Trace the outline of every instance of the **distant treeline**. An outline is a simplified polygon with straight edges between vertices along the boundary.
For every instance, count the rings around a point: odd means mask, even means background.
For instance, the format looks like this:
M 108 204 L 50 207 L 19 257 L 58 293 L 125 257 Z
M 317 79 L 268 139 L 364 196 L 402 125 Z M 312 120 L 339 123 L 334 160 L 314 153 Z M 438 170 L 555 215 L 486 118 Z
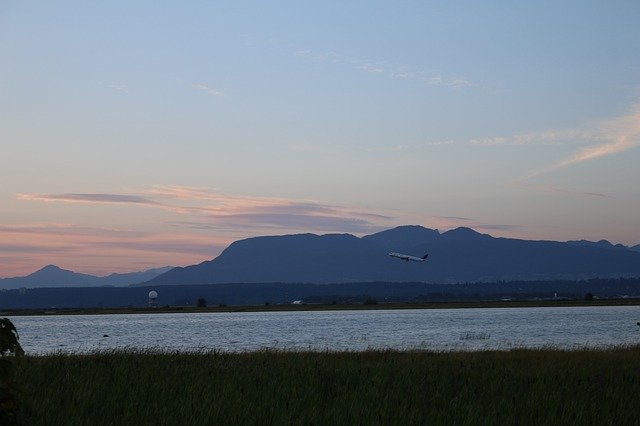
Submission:
M 43 288 L 0 291 L 0 309 L 98 308 L 143 307 L 149 305 L 148 295 L 151 290 L 157 291 L 158 297 L 155 303 L 159 306 L 195 306 L 201 298 L 210 306 L 230 305 L 288 304 L 298 301 L 305 303 L 419 302 L 458 300 L 483 300 L 553 298 L 563 298 L 582 299 L 586 297 L 605 298 L 640 297 L 640 278 L 620 278 L 616 279 L 593 279 L 578 281 L 561 280 L 549 281 L 510 281 L 506 282 L 450 284 L 368 282 L 362 283 L 320 284 L 290 283 L 183 285 L 171 285 L 155 287 L 132 287 L 124 288 L 110 287 L 88 288 Z

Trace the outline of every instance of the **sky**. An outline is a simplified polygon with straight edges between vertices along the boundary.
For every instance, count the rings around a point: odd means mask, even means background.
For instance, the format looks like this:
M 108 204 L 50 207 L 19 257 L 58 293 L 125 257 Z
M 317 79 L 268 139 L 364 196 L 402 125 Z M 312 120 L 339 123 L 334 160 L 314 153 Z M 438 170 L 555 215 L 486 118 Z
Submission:
M 444 231 L 463 225 L 495 236 L 541 240 L 603 239 L 627 245 L 640 244 L 640 8 L 639 1 L 438 2 L 420 1 L 224 2 L 132 1 L 0 1 L 0 277 L 26 275 L 48 264 L 96 275 L 193 264 L 216 257 L 231 241 L 260 235 L 350 233 L 360 236 L 401 225 L 415 224 Z

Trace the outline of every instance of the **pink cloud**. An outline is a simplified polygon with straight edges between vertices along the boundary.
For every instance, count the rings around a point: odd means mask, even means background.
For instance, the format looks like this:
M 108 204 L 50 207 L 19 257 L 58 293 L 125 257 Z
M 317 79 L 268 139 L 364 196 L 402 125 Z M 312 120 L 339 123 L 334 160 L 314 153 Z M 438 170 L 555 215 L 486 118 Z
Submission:
M 4 254 L 13 258 L 11 264 L 16 265 L 17 257 L 30 258 L 28 262 L 20 262 L 22 272 L 29 273 L 51 262 L 75 271 L 94 274 L 133 270 L 141 264 L 154 267 L 167 265 L 182 266 L 212 259 L 234 240 L 255 236 L 299 232 L 329 232 L 370 233 L 392 226 L 396 218 L 370 209 L 351 205 L 337 205 L 308 200 L 298 200 L 276 197 L 258 197 L 227 194 L 206 188 L 171 185 L 117 193 L 51 193 L 21 194 L 16 197 L 25 202 L 60 203 L 69 204 L 68 215 L 83 215 L 84 222 L 93 220 L 85 212 L 83 205 L 110 204 L 119 206 L 119 215 L 126 219 L 129 209 L 142 207 L 164 211 L 162 215 L 146 215 L 144 231 L 126 229 L 120 217 L 99 217 L 93 218 L 103 224 L 105 219 L 120 226 L 82 226 L 71 223 L 32 223 L 0 225 L 0 237 L 5 247 Z M 0 264 L 0 276 L 5 276 L 9 269 Z M 139 213 L 132 213 L 131 218 L 139 217 Z
M 99 194 L 67 193 L 65 194 L 19 194 L 17 198 L 20 200 L 34 201 L 55 202 L 82 203 L 111 203 L 138 204 L 156 206 L 161 204 L 146 198 L 134 195 L 110 194 Z

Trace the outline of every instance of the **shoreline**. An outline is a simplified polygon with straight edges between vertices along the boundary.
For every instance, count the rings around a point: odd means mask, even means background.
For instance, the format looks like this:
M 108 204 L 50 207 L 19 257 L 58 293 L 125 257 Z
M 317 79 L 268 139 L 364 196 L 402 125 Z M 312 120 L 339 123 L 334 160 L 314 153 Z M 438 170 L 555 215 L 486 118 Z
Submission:
M 440 309 L 522 308 L 559 307 L 617 306 L 640 306 L 640 298 L 629 298 L 625 299 L 567 300 L 525 300 L 495 301 L 460 301 L 417 303 L 387 303 L 365 304 L 327 304 L 249 305 L 227 306 L 193 307 L 153 307 L 109 308 L 66 308 L 34 309 L 6 309 L 0 310 L 0 316 L 36 316 L 59 315 L 107 315 L 130 314 L 161 314 L 184 313 L 227 313 L 250 312 L 282 312 L 315 311 L 370 310 Z

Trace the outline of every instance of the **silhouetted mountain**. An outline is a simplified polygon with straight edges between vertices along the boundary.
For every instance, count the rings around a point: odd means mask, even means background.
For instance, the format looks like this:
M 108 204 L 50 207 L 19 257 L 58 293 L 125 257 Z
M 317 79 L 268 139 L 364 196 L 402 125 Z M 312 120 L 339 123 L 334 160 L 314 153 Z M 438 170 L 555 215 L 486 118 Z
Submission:
M 419 244 L 434 241 L 440 236 L 438 231 L 415 225 L 407 225 L 379 232 L 375 234 L 362 237 L 363 240 L 375 243 L 391 250 L 397 250 Z
M 307 234 L 252 238 L 234 242 L 216 259 L 184 268 L 176 268 L 142 285 L 291 282 L 322 283 L 370 282 L 422 282 L 455 283 L 480 281 L 517 280 L 580 279 L 599 277 L 640 276 L 640 254 L 627 249 L 610 249 L 609 244 L 542 241 L 533 241 L 494 237 L 479 233 L 469 228 L 459 228 L 443 233 L 418 226 L 404 226 L 360 238 L 346 234 L 315 235 Z M 430 253 L 427 263 L 406 262 L 388 257 L 389 250 L 419 256 Z
M 602 240 L 595 242 L 584 240 L 577 240 L 575 241 L 568 241 L 567 243 L 574 245 L 584 246 L 597 247 L 605 249 L 616 250 L 625 250 L 629 249 L 629 248 L 621 244 L 614 245 L 606 240 Z
M 372 264 L 371 259 L 386 259 L 385 248 L 348 234 L 332 234 L 319 236 L 312 234 L 300 234 L 296 235 L 260 237 L 237 241 L 233 243 L 214 260 L 183 268 L 176 268 L 150 281 L 150 283 L 162 283 L 201 284 L 231 282 L 314 282 L 319 283 L 375 280 L 380 271 L 380 267 Z
M 640 244 L 630 247 L 630 250 L 638 252 L 640 252 Z
M 114 273 L 104 277 L 98 278 L 102 281 L 101 285 L 124 286 L 128 286 L 132 284 L 144 282 L 152 279 L 174 268 L 170 266 L 165 266 L 167 267 L 155 268 L 140 272 L 124 273 Z
M 172 269 L 172 267 L 167 267 L 151 269 L 143 272 L 125 273 L 121 274 L 115 273 L 105 277 L 100 277 L 84 274 L 62 269 L 54 265 L 49 265 L 27 276 L 22 277 L 8 278 L 0 279 L 0 289 L 34 288 L 49 287 L 84 287 L 107 286 L 126 286 L 136 283 L 147 281 L 159 275 Z

